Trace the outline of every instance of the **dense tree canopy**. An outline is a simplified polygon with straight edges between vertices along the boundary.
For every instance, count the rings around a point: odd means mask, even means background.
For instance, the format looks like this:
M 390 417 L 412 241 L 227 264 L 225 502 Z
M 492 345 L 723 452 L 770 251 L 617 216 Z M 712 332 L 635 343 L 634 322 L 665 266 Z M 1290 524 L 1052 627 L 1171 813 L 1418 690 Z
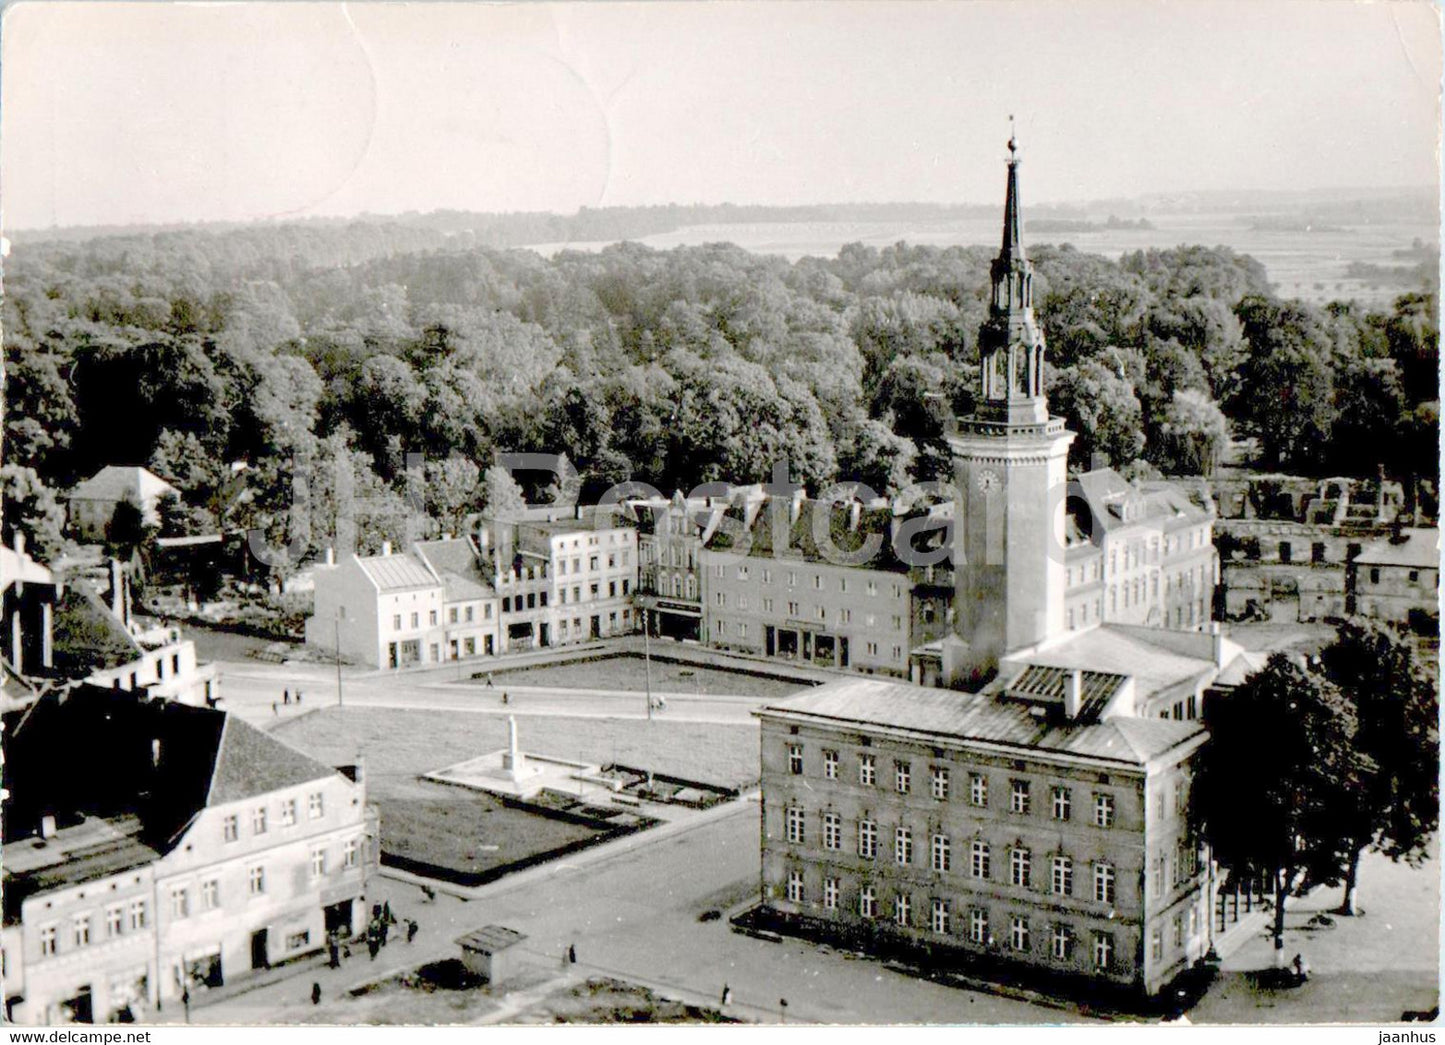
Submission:
M 498 451 L 566 453 L 582 475 L 584 497 L 631 476 L 667 491 L 711 480 L 758 482 L 786 457 L 794 479 L 812 486 L 858 478 L 881 492 L 948 474 L 948 415 L 968 407 L 977 371 L 977 329 L 987 313 L 989 248 L 848 245 L 834 257 L 788 261 L 718 244 L 660 252 L 634 244 L 552 256 L 486 247 L 533 225 L 481 222 L 468 234 L 419 217 L 408 225 L 282 226 L 20 243 L 7 264 L 3 318 L 7 369 L 6 463 L 30 469 L 41 486 L 59 492 L 109 463 L 148 464 L 180 489 L 186 511 L 168 508 L 168 529 L 214 524 L 256 526 L 278 539 L 302 516 L 311 549 L 336 540 L 352 518 L 337 507 L 337 462 L 351 469 L 369 520 L 356 529 L 363 543 L 399 533 L 399 519 L 425 510 L 435 531 L 455 528 L 475 483 L 454 458 L 484 469 Z M 1077 429 L 1076 467 L 1101 454 L 1114 465 L 1192 473 L 1209 467 L 1230 435 L 1258 437 L 1268 464 L 1314 472 L 1372 474 L 1380 461 L 1433 474 L 1437 309 L 1433 294 L 1405 294 L 1389 315 L 1275 300 L 1259 263 L 1224 248 L 1185 247 L 1128 254 L 1118 262 L 1065 247 L 1034 246 L 1036 308 L 1049 343 L 1052 405 Z M 408 454 L 424 455 L 423 476 L 443 487 L 417 503 L 405 497 Z M 306 504 L 294 510 L 297 473 L 307 473 Z M 637 220 L 676 221 L 672 212 L 633 214 Z M 605 229 L 605 211 L 575 219 Z

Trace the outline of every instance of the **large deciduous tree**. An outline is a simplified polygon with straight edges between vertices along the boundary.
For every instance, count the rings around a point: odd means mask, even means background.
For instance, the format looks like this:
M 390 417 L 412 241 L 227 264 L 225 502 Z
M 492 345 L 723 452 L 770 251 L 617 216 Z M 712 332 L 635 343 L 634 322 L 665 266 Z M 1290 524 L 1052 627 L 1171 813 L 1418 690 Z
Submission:
M 1384 623 L 1352 620 L 1341 627 L 1338 639 L 1320 653 L 1321 668 L 1353 706 L 1357 725 L 1355 744 L 1371 761 L 1348 817 L 1350 847 L 1340 914 L 1355 915 L 1360 855 L 1371 847 L 1393 860 L 1416 864 L 1423 859 L 1429 842 L 1439 825 L 1439 705 L 1434 682 L 1417 656 L 1413 645 Z
M 1190 813 L 1216 858 L 1234 880 L 1268 879 L 1274 894 L 1273 936 L 1276 964 L 1283 964 L 1285 901 L 1319 884 L 1340 882 L 1353 844 L 1348 827 L 1372 765 L 1355 747 L 1356 719 L 1350 701 L 1320 673 L 1310 670 L 1279 652 L 1234 691 L 1214 695 L 1205 705 L 1204 723 L 1211 734 L 1200 754 Z

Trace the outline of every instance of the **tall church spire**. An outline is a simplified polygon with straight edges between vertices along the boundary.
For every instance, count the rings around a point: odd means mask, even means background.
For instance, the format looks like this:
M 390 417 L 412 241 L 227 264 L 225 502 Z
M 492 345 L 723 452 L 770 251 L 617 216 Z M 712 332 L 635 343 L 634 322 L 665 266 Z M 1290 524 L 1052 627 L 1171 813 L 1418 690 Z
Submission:
M 1048 419 L 1042 379 L 1044 340 L 1032 310 L 1032 268 L 1022 245 L 1022 222 L 1018 178 L 1019 157 L 1016 136 L 1012 132 L 1008 143 L 1007 182 L 1001 250 L 991 265 L 992 290 L 989 315 L 980 332 L 981 391 L 978 414 L 982 418 L 1016 424 L 1040 424 Z
M 1007 187 L 1001 257 L 1024 259 L 1021 234 L 1021 224 L 1017 169 L 1020 162 L 1016 136 L 1012 124 L 1014 119 L 1010 116 L 1011 132 L 1007 147 L 1009 151 Z

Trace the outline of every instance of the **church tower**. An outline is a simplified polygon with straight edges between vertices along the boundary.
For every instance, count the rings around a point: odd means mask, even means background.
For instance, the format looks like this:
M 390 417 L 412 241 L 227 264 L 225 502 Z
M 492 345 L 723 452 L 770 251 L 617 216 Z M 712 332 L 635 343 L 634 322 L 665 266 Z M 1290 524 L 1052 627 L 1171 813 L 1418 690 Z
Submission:
M 949 683 L 975 688 L 996 673 L 1001 655 L 1057 636 L 1064 631 L 1064 501 L 1067 451 L 1075 435 L 1065 429 L 1063 419 L 1049 416 L 1043 381 L 1044 339 L 1033 313 L 1033 271 L 1022 246 L 1017 142 L 1010 137 L 1002 247 L 991 268 L 992 287 L 989 315 L 979 332 L 980 382 L 974 414 L 959 418 L 950 439 L 956 487 L 955 629 L 959 639 L 945 659 L 944 672 Z

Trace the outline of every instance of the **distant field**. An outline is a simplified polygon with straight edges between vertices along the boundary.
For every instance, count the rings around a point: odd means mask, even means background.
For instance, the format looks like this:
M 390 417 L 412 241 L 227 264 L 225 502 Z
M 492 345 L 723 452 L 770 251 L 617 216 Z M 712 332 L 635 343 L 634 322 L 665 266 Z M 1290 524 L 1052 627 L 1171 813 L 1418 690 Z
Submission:
M 646 666 L 642 656 L 620 655 L 583 661 L 494 672 L 494 685 L 500 687 L 507 685 L 632 691 L 642 693 L 646 687 Z M 728 670 L 667 662 L 653 658 L 651 670 L 651 686 L 656 692 L 752 696 L 766 698 L 784 697 L 798 692 L 807 686 L 796 682 L 757 676 Z M 486 685 L 484 677 L 475 684 Z
M 1151 229 L 1110 229 L 1064 234 L 1034 234 L 1025 240 L 1040 243 L 1071 243 L 1081 251 L 1113 257 L 1141 249 L 1174 247 L 1183 244 L 1222 245 L 1252 256 L 1264 264 L 1280 295 L 1318 302 L 1350 298 L 1372 307 L 1388 305 L 1409 286 L 1346 277 L 1352 262 L 1402 268 L 1410 264 L 1393 253 L 1410 248 L 1416 237 L 1427 243 L 1438 243 L 1438 225 L 1392 223 L 1326 226 L 1322 232 L 1270 227 L 1245 215 L 1225 213 L 1150 213 Z M 915 245 L 996 247 L 999 219 L 992 217 L 940 222 L 830 222 L 697 225 L 643 238 L 638 242 L 659 249 L 726 241 L 754 252 L 796 259 L 805 256 L 835 256 L 843 245 L 854 241 L 881 248 L 903 241 Z M 562 249 L 599 250 L 607 243 L 537 244 L 530 248 L 549 255 Z M 1090 220 L 1103 221 L 1107 214 L 1089 215 Z

